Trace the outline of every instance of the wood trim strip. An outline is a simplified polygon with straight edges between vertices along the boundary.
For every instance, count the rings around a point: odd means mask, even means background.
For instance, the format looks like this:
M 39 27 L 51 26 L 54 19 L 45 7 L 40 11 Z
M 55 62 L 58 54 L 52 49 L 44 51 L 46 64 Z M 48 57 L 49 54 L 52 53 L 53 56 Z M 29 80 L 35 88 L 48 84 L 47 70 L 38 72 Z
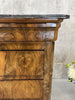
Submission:
M 62 22 L 64 20 L 62 19 L 42 19 L 38 18 L 40 19 L 36 18 L 32 19 L 28 18 L 8 18 L 4 19 L 6 18 L 1 18 L 0 21 L 0 23 L 53 23 Z
M 59 27 L 55 24 L 57 23 L 48 23 L 40 24 L 42 23 L 34 24 L 21 24 L 15 23 L 11 23 L 7 24 L 9 23 L 3 24 L 5 23 L 0 23 L 0 28 L 4 27 L 5 29 L 5 27 L 8 28 L 8 27 L 11 28 L 11 27 L 14 28 L 19 28 L 32 27 L 32 28 L 35 27 L 33 28 L 40 27 L 57 27 L 55 26 Z M 58 22 L 57 24 L 59 24 Z

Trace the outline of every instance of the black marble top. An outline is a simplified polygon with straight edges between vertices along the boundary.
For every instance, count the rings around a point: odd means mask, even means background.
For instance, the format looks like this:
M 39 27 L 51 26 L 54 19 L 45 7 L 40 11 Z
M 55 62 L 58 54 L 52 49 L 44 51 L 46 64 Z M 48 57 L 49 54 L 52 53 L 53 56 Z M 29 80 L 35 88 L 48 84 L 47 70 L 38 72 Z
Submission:
M 67 19 L 71 16 L 67 15 L 61 14 L 49 14 L 47 15 L 0 15 L 0 18 L 37 18 L 50 19 Z

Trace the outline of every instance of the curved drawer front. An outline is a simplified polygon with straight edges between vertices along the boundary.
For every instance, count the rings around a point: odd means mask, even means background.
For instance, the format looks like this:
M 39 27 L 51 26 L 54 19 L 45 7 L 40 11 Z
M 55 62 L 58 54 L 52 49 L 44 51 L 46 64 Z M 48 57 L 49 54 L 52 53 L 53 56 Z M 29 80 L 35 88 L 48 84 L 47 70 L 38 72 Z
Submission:
M 36 41 L 53 41 L 57 39 L 57 29 L 53 28 L 49 28 L 43 27 L 45 28 L 0 28 L 0 41 L 11 41 L 9 42 L 14 41 L 26 41 L 24 42 L 29 41 L 27 42 Z
M 43 81 L 41 80 L 26 80 L 22 81 L 0 81 L 0 100 L 44 100 L 42 99 L 43 97 Z
M 0 51 L 0 80 L 7 80 L 22 79 L 43 79 L 43 75 L 44 59 L 44 51 Z

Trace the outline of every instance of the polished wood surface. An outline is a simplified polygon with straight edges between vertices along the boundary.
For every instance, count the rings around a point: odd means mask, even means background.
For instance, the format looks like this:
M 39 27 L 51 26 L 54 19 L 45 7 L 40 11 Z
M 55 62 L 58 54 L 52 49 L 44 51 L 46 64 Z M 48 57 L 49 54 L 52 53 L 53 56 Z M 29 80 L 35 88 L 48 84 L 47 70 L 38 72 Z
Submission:
M 0 51 L 0 80 L 6 80 L 21 79 L 43 79 L 43 71 L 44 65 L 43 67 L 44 63 L 44 52 L 42 51 Z
M 17 99 L 21 100 L 23 99 L 24 100 L 42 100 L 43 96 L 43 89 L 42 91 L 43 87 L 43 81 L 41 80 L 27 80 L 23 81 L 0 81 L 0 100 L 6 100 L 4 99 L 9 100 L 10 98 L 10 100 L 14 99 L 15 100 L 19 100 Z
M 59 27 L 61 26 L 61 22 L 63 21 L 63 18 L 56 18 L 52 19 L 38 18 L 0 18 L 0 100 L 50 100 L 51 94 L 52 77 L 53 65 L 54 43 L 55 45 L 54 41 L 57 40 L 58 32 Z
M 52 28 L 44 28 L 46 27 L 42 28 L 31 28 L 27 27 L 29 28 L 0 28 L 0 41 L 8 41 L 6 42 L 11 41 L 9 42 L 14 41 L 18 41 L 29 42 L 36 41 L 34 42 L 38 41 L 36 42 L 41 41 L 52 41 L 57 39 L 57 37 L 58 29 Z
M 36 18 L 32 19 L 28 18 L 24 19 L 26 18 L 1 18 L 0 21 L 0 23 L 32 23 L 30 24 L 35 23 L 57 23 L 63 21 L 63 19 L 57 19 L 59 18 L 55 19 L 46 19 L 42 18 L 44 19 L 38 18 L 40 19 Z
M 26 50 L 24 51 L 29 50 L 31 51 L 32 49 L 33 51 L 44 50 L 45 48 L 45 43 L 43 42 L 38 42 L 40 43 L 36 42 L 0 42 L 0 50 L 4 51 L 9 50 L 7 51 L 13 50 L 11 51 L 19 50 L 17 51 Z
M 45 59 L 44 72 L 44 100 L 50 100 L 51 95 L 51 91 L 52 79 L 53 66 L 53 62 L 54 50 L 54 42 L 48 42 L 50 43 L 46 42 L 45 47 Z

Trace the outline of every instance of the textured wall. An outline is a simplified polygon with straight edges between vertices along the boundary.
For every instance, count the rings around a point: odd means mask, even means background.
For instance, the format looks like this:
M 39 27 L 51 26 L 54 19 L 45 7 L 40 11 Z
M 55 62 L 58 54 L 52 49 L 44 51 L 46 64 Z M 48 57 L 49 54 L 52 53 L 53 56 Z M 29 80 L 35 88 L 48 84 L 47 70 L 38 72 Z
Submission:
M 67 71 L 65 67 L 66 63 L 68 63 L 72 61 L 73 60 L 75 60 L 74 58 L 75 58 L 75 33 L 74 35 L 75 27 L 74 29 L 75 25 L 75 18 L 74 20 L 75 14 L 75 0 L 0 0 L 0 14 L 70 14 L 71 16 L 72 17 L 68 20 L 64 20 L 64 22 L 62 24 L 60 29 L 59 30 L 58 40 L 56 42 L 55 48 L 55 52 L 54 67 L 53 78 L 67 78 Z

